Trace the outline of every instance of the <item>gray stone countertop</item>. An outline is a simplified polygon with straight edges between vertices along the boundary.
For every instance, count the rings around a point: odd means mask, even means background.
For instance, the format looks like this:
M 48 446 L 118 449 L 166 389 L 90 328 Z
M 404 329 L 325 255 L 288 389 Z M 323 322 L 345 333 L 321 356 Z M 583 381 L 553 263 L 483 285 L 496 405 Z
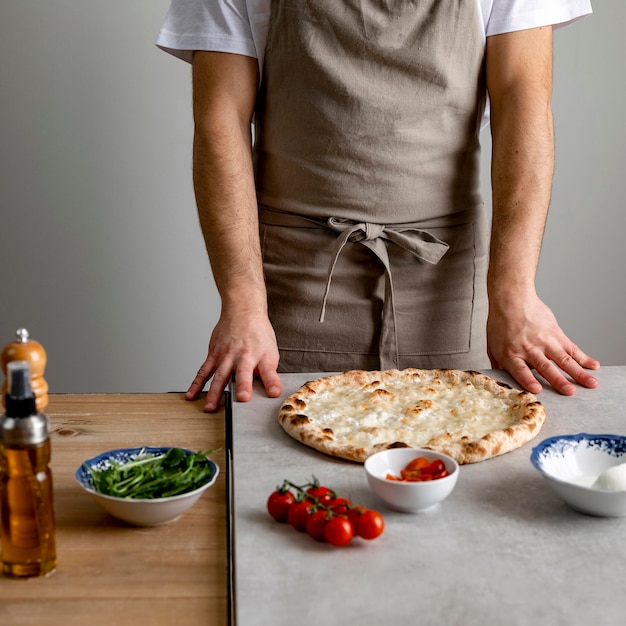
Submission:
M 283 397 L 269 400 L 258 383 L 250 403 L 233 403 L 235 614 L 238 626 L 324 625 L 359 626 L 396 624 L 443 625 L 623 625 L 626 613 L 626 518 L 598 518 L 575 512 L 557 498 L 529 461 L 532 447 L 549 436 L 582 432 L 626 434 L 626 367 L 604 367 L 597 373 L 601 385 L 595 390 L 578 389 L 574 397 L 562 397 L 548 388 L 538 395 L 547 412 L 546 422 L 535 440 L 512 452 L 477 464 L 462 466 L 458 482 L 452 495 L 434 510 L 420 514 L 405 514 L 391 511 L 368 489 L 363 465 L 328 457 L 295 441 L 284 432 L 276 420 L 282 400 L 317 374 L 283 374 Z M 275 522 L 266 511 L 266 498 L 285 478 L 303 484 L 313 476 L 355 503 L 379 510 L 386 520 L 384 535 L 370 543 L 358 538 L 342 549 L 320 544 L 287 525 Z M 484 372 L 512 384 L 508 375 L 499 371 Z

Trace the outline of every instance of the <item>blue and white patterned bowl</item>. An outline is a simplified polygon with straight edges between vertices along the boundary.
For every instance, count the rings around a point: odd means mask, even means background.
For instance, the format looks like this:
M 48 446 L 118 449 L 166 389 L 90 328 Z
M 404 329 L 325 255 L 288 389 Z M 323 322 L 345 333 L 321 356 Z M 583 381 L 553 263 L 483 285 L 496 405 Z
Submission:
M 601 489 L 593 486 L 598 476 L 611 467 L 626 463 L 626 436 L 607 434 L 595 434 L 579 433 L 548 438 L 532 449 L 531 456 L 531 463 L 545 478 L 554 492 L 572 508 L 580 512 L 605 517 L 617 517 L 626 516 L 626 490 Z
M 75 472 L 75 478 L 82 488 L 90 494 L 103 509 L 113 516 L 124 521 L 137 526 L 152 526 L 166 524 L 176 519 L 195 504 L 204 492 L 214 484 L 219 474 L 219 466 L 209 459 L 213 469 L 210 480 L 199 488 L 189 492 L 174 496 L 154 499 L 128 499 L 100 494 L 94 490 L 91 476 L 86 467 L 106 468 L 112 460 L 122 463 L 134 458 L 142 451 L 156 455 L 166 453 L 171 447 L 147 447 L 126 448 L 107 451 L 85 461 Z M 188 455 L 191 451 L 183 449 Z

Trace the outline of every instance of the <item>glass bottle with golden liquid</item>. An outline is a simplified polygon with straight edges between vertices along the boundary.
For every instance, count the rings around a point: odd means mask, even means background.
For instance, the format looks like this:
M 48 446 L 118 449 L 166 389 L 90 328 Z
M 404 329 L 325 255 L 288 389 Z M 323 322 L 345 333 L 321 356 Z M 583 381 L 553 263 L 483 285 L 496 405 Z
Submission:
M 6 414 L 0 418 L 0 546 L 3 574 L 15 578 L 43 576 L 53 571 L 56 566 L 56 550 L 52 476 L 49 464 L 51 451 L 47 416 L 37 411 L 35 399 L 31 386 L 29 364 L 24 361 L 13 361 L 7 365 L 8 391 L 5 397 Z

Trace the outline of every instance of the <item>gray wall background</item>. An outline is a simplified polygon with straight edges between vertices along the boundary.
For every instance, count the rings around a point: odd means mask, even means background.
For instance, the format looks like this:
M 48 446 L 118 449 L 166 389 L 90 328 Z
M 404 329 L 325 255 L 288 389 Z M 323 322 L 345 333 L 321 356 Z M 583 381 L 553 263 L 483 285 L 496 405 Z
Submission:
M 48 351 L 47 379 L 52 392 L 156 392 L 186 389 L 206 354 L 207 339 L 219 313 L 219 303 L 197 223 L 190 173 L 191 125 L 189 67 L 157 50 L 153 43 L 170 0 L 0 0 L 0 318 L 0 348 L 13 339 L 16 328 L 25 326 Z M 585 350 L 607 365 L 626 364 L 625 214 L 623 206 L 626 91 L 626 44 L 620 31 L 626 20 L 626 4 L 621 0 L 595 0 L 595 15 L 556 33 L 554 106 L 557 142 L 557 163 L 552 206 L 538 278 L 538 291 L 555 312 L 564 330 Z M 489 137 L 485 133 L 484 166 L 488 175 Z M 484 191 L 489 205 L 489 182 L 485 176 Z

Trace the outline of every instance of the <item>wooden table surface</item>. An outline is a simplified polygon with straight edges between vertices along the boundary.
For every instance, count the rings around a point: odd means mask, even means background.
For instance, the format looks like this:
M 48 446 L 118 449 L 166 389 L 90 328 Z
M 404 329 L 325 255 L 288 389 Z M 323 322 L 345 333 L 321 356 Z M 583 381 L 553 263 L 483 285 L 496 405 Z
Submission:
M 186 402 L 180 393 L 153 394 L 51 395 L 45 411 L 51 422 L 51 430 L 58 567 L 49 577 L 15 581 L 0 575 L 0 623 L 7 626 L 84 625 L 201 625 L 221 626 L 227 623 L 226 472 L 224 413 L 209 415 L 202 412 L 202 401 Z M 171 445 L 196 450 L 221 449 L 210 456 L 221 469 L 215 485 L 206 492 L 195 506 L 173 523 L 158 527 L 140 528 L 127 525 L 108 515 L 75 481 L 74 473 L 83 460 L 107 450 L 142 445 Z

